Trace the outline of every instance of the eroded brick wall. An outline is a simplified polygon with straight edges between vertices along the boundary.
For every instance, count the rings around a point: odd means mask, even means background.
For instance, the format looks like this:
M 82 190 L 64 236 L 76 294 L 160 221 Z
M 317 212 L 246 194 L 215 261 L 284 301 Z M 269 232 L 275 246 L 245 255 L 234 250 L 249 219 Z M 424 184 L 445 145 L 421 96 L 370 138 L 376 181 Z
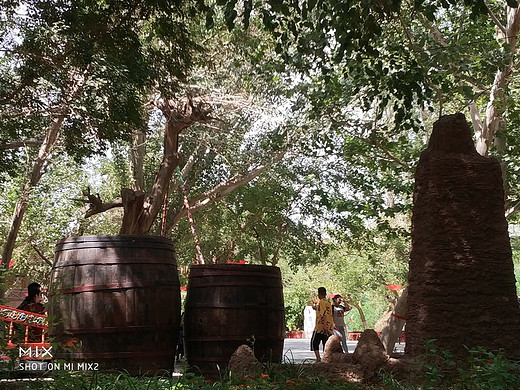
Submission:
M 441 349 L 449 349 L 458 354 L 466 353 L 465 346 L 483 346 L 490 350 L 502 348 L 511 356 L 519 356 L 520 326 L 520 309 L 517 302 L 511 250 L 504 212 L 504 194 L 500 164 L 494 159 L 481 156 L 475 150 L 469 126 L 461 113 L 442 117 L 435 123 L 428 147 L 422 154 L 416 171 L 412 225 L 412 248 L 410 262 L 406 334 L 406 354 L 415 355 L 422 353 L 425 339 L 437 339 L 436 346 Z

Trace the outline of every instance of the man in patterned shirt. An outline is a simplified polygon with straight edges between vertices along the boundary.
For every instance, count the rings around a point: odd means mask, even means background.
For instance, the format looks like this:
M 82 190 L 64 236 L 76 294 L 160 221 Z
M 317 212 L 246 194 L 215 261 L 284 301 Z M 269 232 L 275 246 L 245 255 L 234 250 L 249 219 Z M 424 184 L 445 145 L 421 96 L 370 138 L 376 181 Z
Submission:
M 316 311 L 316 319 L 315 328 L 311 340 L 311 350 L 316 354 L 316 363 L 321 361 L 319 350 L 320 341 L 324 349 L 326 341 L 333 332 L 334 326 L 332 312 L 332 304 L 326 299 L 327 295 L 325 287 L 318 287 L 318 295 L 319 301 L 313 307 Z

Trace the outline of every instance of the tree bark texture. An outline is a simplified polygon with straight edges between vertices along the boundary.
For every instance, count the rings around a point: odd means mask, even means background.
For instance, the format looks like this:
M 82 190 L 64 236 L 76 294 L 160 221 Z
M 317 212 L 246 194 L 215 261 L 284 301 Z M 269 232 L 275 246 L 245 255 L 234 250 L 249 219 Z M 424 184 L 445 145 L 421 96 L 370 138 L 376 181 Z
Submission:
M 30 178 L 22 190 L 14 209 L 10 228 L 2 252 L 2 259 L 7 259 L 1 264 L 5 267 L 7 267 L 12 256 L 17 236 L 33 189 L 39 181 L 43 174 L 44 166 L 48 161 L 50 154 L 56 143 L 64 119 L 64 115 L 60 115 L 53 119 L 49 127 L 45 138 L 41 144 L 38 156 L 34 162 Z
M 24 186 L 16 203 L 13 213 L 10 228 L 2 250 L 2 264 L 0 268 L 0 275 L 7 269 L 11 260 L 22 221 L 29 202 L 33 189 L 38 183 L 44 172 L 44 168 L 55 145 L 64 119 L 64 115 L 60 115 L 53 119 L 48 129 L 45 139 L 41 145 L 37 158 L 33 165 L 31 175 L 28 181 Z M 5 286 L 0 283 L 0 299 L 3 299 L 5 295 Z
M 136 191 L 144 191 L 144 159 L 146 151 L 146 134 L 144 131 L 136 130 L 132 136 L 132 146 L 130 154 L 131 155 L 131 159 L 132 181 L 131 188 Z
M 206 108 L 203 102 L 195 103 L 189 95 L 186 100 L 168 101 L 160 102 L 159 106 L 166 118 L 163 146 L 163 158 L 149 194 L 145 195 L 142 190 L 123 189 L 121 195 L 124 210 L 124 214 L 120 234 L 145 235 L 149 233 L 155 219 L 160 211 L 167 193 L 169 184 L 174 172 L 180 161 L 180 157 L 178 153 L 179 135 L 182 131 L 197 122 L 203 122 L 210 119 L 211 108 Z
M 363 330 L 364 331 L 367 329 L 366 318 L 364 313 L 360 305 L 355 302 L 351 297 L 350 295 L 347 295 L 345 301 L 350 305 L 358 310 L 362 322 Z
M 473 122 L 478 123 L 475 127 L 476 137 L 476 150 L 480 155 L 487 156 L 489 149 L 496 135 L 501 129 L 501 125 L 504 121 L 502 115 L 506 109 L 505 90 L 513 72 L 514 63 L 513 61 L 518 39 L 518 35 L 520 31 L 520 7 L 515 8 L 507 7 L 507 22 L 505 26 L 499 24 L 498 20 L 495 20 L 499 32 L 498 38 L 503 39 L 508 45 L 511 55 L 511 59 L 505 67 L 497 70 L 490 93 L 489 100 L 486 109 L 485 119 L 483 123 L 474 113 L 470 107 L 470 112 Z
M 88 69 L 81 71 L 77 70 L 69 72 L 69 82 L 68 89 L 61 104 L 54 108 L 58 111 L 51 118 L 45 137 L 41 142 L 39 151 L 36 159 L 33 164 L 32 170 L 28 181 L 24 186 L 15 207 L 12 218 L 10 229 L 5 241 L 2 251 L 2 258 L 6 259 L 0 268 L 0 274 L 7 268 L 12 256 L 19 230 L 33 190 L 40 180 L 45 171 L 45 167 L 51 157 L 51 154 L 58 140 L 62 124 L 66 118 L 70 110 L 70 105 L 82 90 L 85 82 Z M 0 299 L 4 298 L 4 285 L 0 283 Z
M 393 311 L 392 312 L 389 317 L 385 327 L 382 329 L 381 336 L 381 341 L 387 352 L 390 356 L 393 352 L 395 344 L 398 340 L 401 335 L 401 333 L 406 321 L 405 317 L 408 294 L 408 288 L 405 288 L 400 296 L 397 301 Z
M 463 355 L 467 352 L 466 347 L 482 346 L 489 350 L 503 348 L 508 356 L 520 356 L 520 308 L 517 302 L 511 250 L 506 220 L 504 216 L 504 197 L 502 177 L 500 164 L 494 159 L 480 156 L 474 147 L 469 126 L 462 114 L 442 116 L 435 124 L 428 147 L 422 154 L 415 174 L 414 203 L 412 221 L 412 249 L 410 259 L 408 297 L 406 316 L 406 353 L 413 356 L 424 352 L 424 341 L 435 338 L 437 347 L 442 350 L 450 350 L 457 355 Z

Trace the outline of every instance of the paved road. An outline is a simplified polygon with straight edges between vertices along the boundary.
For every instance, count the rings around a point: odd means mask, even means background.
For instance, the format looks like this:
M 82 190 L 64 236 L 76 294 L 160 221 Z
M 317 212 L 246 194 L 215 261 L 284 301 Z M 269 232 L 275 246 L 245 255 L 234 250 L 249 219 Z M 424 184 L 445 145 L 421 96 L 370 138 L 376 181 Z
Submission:
M 284 344 L 283 361 L 286 363 L 311 363 L 315 361 L 315 357 L 314 352 L 310 350 L 310 339 L 285 339 Z M 357 345 L 357 341 L 347 341 L 349 353 L 353 353 Z M 396 343 L 394 350 L 397 353 L 404 353 L 404 343 Z M 320 355 L 323 355 L 323 350 L 320 348 Z

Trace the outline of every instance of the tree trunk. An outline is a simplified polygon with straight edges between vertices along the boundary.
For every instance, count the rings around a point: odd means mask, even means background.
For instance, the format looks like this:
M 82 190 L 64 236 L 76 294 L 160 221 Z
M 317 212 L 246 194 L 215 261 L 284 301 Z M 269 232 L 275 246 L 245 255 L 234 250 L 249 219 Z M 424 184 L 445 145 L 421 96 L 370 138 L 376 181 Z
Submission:
M 147 197 L 144 192 L 140 190 L 122 189 L 121 195 L 124 211 L 123 219 L 120 234 L 126 234 L 143 235 L 148 233 L 163 203 L 165 191 L 167 191 L 167 186 L 178 164 L 180 159 L 177 153 L 178 147 L 178 135 L 185 127 L 168 119 L 166 126 L 164 140 L 164 152 L 162 161 L 150 194 Z
M 208 120 L 211 109 L 203 109 L 203 103 L 195 104 L 189 95 L 186 100 L 170 101 L 159 101 L 159 106 L 166 118 L 163 146 L 163 158 L 151 189 L 147 196 L 140 190 L 122 189 L 122 198 L 124 213 L 120 234 L 147 235 L 161 209 L 170 181 L 180 160 L 178 153 L 179 135 L 182 131 L 195 123 Z
M 479 154 L 486 157 L 490 147 L 496 134 L 500 129 L 500 124 L 503 120 L 502 115 L 506 106 L 504 91 L 510 79 L 513 69 L 513 60 L 516 49 L 519 31 L 520 31 L 520 7 L 516 8 L 507 7 L 507 25 L 503 26 L 494 18 L 499 34 L 499 38 L 503 38 L 509 46 L 511 54 L 511 61 L 506 65 L 504 69 L 499 69 L 495 75 L 494 82 L 491 90 L 488 104 L 486 110 L 486 114 L 484 122 L 481 121 L 479 116 L 475 109 L 470 107 L 470 111 L 476 135 L 476 149 Z
M 82 90 L 87 78 L 88 69 L 82 70 L 72 70 L 69 74 L 69 85 L 61 105 L 53 108 L 58 112 L 51 120 L 45 137 L 41 144 L 37 158 L 33 165 L 31 176 L 23 188 L 14 210 L 10 229 L 3 248 L 2 255 L 2 259 L 6 259 L 0 268 L 1 273 L 6 270 L 13 253 L 16 241 L 19 231 L 32 191 L 41 178 L 44 172 L 44 168 L 49 159 L 57 141 L 61 127 L 70 110 L 70 105 Z M 0 282 L 0 299 L 4 297 L 5 292 L 4 285 Z
M 32 191 L 41 178 L 44 172 L 44 166 L 48 161 L 50 154 L 56 143 L 60 129 L 65 118 L 65 114 L 54 118 L 50 125 L 45 138 L 40 148 L 36 161 L 34 162 L 31 175 L 28 181 L 24 186 L 16 203 L 12 218 L 11 224 L 2 252 L 2 257 L 1 272 L 6 271 L 12 256 L 19 231 Z M 5 290 L 2 283 L 0 290 L 0 299 L 4 298 Z
M 390 316 L 385 327 L 382 329 L 381 336 L 381 341 L 386 351 L 389 355 L 393 352 L 395 344 L 398 340 L 400 336 L 406 321 L 405 317 L 406 311 L 406 306 L 408 294 L 408 290 L 406 287 L 397 301 L 393 311 Z
M 132 182 L 131 186 L 133 190 L 138 191 L 144 191 L 144 160 L 146 149 L 146 132 L 137 130 L 132 136 L 131 161 L 132 178 Z
M 366 322 L 366 318 L 362 309 L 361 306 L 354 302 L 350 295 L 347 295 L 346 300 L 346 302 L 350 305 L 354 307 L 358 310 L 362 322 L 363 330 L 366 330 L 367 327 Z

